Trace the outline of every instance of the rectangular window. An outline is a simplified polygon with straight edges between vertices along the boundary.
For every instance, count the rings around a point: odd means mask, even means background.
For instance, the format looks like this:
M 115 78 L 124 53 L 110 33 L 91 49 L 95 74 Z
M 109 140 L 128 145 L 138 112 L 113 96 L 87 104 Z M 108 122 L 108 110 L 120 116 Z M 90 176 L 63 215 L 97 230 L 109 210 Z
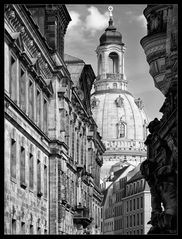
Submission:
M 30 225 L 30 234 L 34 234 L 33 229 L 33 225 Z
M 130 211 L 132 211 L 132 200 L 130 200 Z
M 141 225 L 143 225 L 143 211 L 141 214 Z
M 29 98 L 28 105 L 28 115 L 33 121 L 33 83 L 30 79 L 29 81 L 28 94 L 28 100 Z
M 20 153 L 20 181 L 22 186 L 25 185 L 25 148 L 21 146 Z
M 47 111 L 48 111 L 47 108 L 47 102 L 44 98 L 43 111 L 43 130 L 46 135 L 47 133 L 47 116 L 48 118 Z
M 137 198 L 137 209 L 139 209 L 139 198 Z
M 83 164 L 83 138 L 81 138 L 80 142 L 81 140 L 81 164 Z
M 139 225 L 139 212 L 137 215 L 137 225 Z
M 17 98 L 17 60 L 14 60 L 16 59 L 12 56 L 11 55 L 10 64 L 10 96 L 12 100 L 16 102 Z
M 72 157 L 74 161 L 74 151 L 75 137 L 75 131 L 74 133 L 75 130 L 74 125 L 73 123 L 72 132 Z
M 29 157 L 29 185 L 30 189 L 33 189 L 34 182 L 33 177 L 34 179 L 34 169 L 33 160 L 33 156 L 30 152 Z
M 129 225 L 128 220 L 129 220 L 127 215 L 127 229 Z
M 10 162 L 11 172 L 11 177 L 16 178 L 16 141 L 13 139 L 11 139 L 11 158 Z
M 41 95 L 39 90 L 37 90 L 36 95 L 36 121 L 38 126 L 41 127 Z
M 135 199 L 133 199 L 133 210 L 135 210 Z
M 47 230 L 45 228 L 44 230 L 44 234 L 47 234 Z
M 128 203 L 129 204 L 127 200 L 127 213 L 128 211 L 129 207 Z
M 130 215 L 130 227 L 132 227 L 132 215 Z
M 23 222 L 21 222 L 21 234 L 25 234 L 25 223 Z
M 41 189 L 41 163 L 39 159 L 37 161 L 37 194 L 38 196 L 42 196 Z
M 141 235 L 143 235 L 143 229 L 141 229 Z
M 133 224 L 135 227 L 135 215 L 133 215 Z
M 143 208 L 143 197 L 141 197 L 141 208 Z
M 20 69 L 19 85 L 19 101 L 20 107 L 25 113 L 26 109 L 26 74 L 24 70 L 22 69 Z
M 12 234 L 16 234 L 16 220 L 12 219 Z
M 79 135 L 77 135 L 77 162 L 79 165 Z
M 47 198 L 47 167 L 48 166 L 44 165 L 44 197 Z

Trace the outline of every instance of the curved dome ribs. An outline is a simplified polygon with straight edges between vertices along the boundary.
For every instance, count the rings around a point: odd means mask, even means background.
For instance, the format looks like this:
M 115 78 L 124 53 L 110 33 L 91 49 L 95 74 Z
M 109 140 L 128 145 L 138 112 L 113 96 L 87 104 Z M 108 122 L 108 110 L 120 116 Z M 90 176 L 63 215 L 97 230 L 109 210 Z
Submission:
M 132 105 L 131 104 L 126 94 L 125 95 L 126 99 L 127 99 L 130 106 L 130 107 L 132 114 L 133 121 L 134 131 L 134 135 L 133 139 L 136 139 L 136 125 L 135 118 Z M 129 127 L 129 126 L 128 125 L 128 127 Z

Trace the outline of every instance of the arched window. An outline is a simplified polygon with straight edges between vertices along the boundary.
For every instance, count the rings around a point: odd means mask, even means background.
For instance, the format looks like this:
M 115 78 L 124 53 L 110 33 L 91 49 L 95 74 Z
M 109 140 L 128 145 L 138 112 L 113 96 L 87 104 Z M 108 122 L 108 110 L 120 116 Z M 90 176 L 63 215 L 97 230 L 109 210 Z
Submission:
M 119 57 L 117 53 L 113 52 L 112 51 L 109 55 L 109 73 L 114 74 L 120 73 L 119 72 Z
M 98 75 L 101 75 L 102 73 L 102 55 L 99 55 L 98 66 Z
M 113 88 L 116 89 L 117 87 L 117 83 L 113 83 Z
M 117 125 L 117 138 L 122 138 L 126 137 L 126 123 L 122 120 L 122 116 L 120 120 L 120 121 Z

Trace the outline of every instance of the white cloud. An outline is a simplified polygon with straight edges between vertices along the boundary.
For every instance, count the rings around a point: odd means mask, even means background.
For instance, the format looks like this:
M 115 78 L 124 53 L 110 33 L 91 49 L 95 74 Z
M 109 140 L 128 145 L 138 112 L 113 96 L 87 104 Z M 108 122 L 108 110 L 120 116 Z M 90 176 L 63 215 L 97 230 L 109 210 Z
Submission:
M 97 8 L 93 6 L 92 5 L 89 9 L 88 7 L 89 14 L 86 18 L 85 27 L 85 29 L 91 31 L 92 35 L 93 34 L 98 30 L 101 30 L 105 28 L 108 24 L 108 13 L 106 12 L 105 14 L 101 14 Z
M 77 25 L 81 24 L 80 14 L 74 11 L 70 11 L 69 13 L 71 17 L 72 21 L 69 23 L 68 28 L 69 29 L 74 27 L 75 26 L 79 26 Z
M 145 18 L 143 14 L 142 15 L 136 16 L 136 20 L 140 23 L 141 23 L 141 26 L 146 28 L 147 24 L 146 18 Z

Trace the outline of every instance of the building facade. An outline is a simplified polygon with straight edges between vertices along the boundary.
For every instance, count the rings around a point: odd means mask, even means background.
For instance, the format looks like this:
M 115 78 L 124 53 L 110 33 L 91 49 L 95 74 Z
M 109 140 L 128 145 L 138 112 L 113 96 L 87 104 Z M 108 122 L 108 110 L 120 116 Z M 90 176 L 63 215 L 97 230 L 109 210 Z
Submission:
M 111 166 L 118 163 L 118 170 L 125 162 L 129 162 L 135 166 L 139 163 L 146 159 L 146 147 L 144 144 L 147 134 L 147 130 L 148 120 L 143 108 L 143 104 L 141 98 L 135 99 L 133 96 L 127 89 L 127 81 L 124 70 L 124 61 L 125 45 L 122 40 L 122 36 L 120 32 L 116 31 L 113 21 L 112 13 L 110 13 L 109 25 L 105 30 L 105 31 L 100 38 L 100 43 L 96 50 L 98 65 L 98 74 L 94 83 L 94 91 L 91 96 L 91 104 L 93 116 L 98 126 L 98 129 L 103 139 L 106 149 L 103 160 L 104 162 L 101 171 L 101 178 L 108 177 Z
M 151 226 L 147 224 L 150 220 L 151 208 L 150 206 L 151 198 L 150 190 L 148 184 L 144 178 L 141 174 L 141 173 L 138 167 L 138 172 L 135 173 L 133 177 L 132 177 L 127 181 L 125 194 L 123 198 L 124 216 L 124 223 L 123 228 L 124 226 L 123 234 L 126 235 L 142 235 L 147 234 Z
M 118 233 L 118 230 L 122 228 L 123 222 L 123 211 L 122 198 L 125 187 L 123 187 L 123 182 L 121 185 L 121 181 L 126 182 L 122 179 L 126 179 L 128 172 L 132 170 L 135 167 L 131 165 L 127 166 L 125 166 L 116 171 L 112 171 L 110 175 L 105 182 L 103 186 L 102 191 L 104 196 L 102 204 L 102 234 L 106 234 L 106 235 L 110 234 L 114 235 L 115 234 L 121 234 L 123 233 Z
M 149 4 L 144 11 L 144 15 L 146 18 L 148 31 L 146 36 L 141 40 L 141 44 L 145 52 L 147 61 L 150 67 L 150 73 L 154 80 L 155 85 L 165 97 L 165 101 L 160 110 L 163 115 L 159 121 L 156 117 L 148 126 L 150 132 L 145 143 L 147 146 L 148 150 L 147 160 L 141 165 L 141 171 L 148 182 L 150 188 L 152 200 L 151 201 L 152 210 L 150 223 L 153 226 L 149 232 L 151 234 L 173 234 L 177 233 L 177 150 L 177 131 L 178 127 L 177 122 L 177 96 L 178 74 L 177 68 L 178 62 L 178 4 L 155 4 L 153 5 Z
M 125 235 L 142 235 L 147 234 L 151 226 L 147 223 L 150 221 L 151 208 L 150 205 L 151 197 L 150 190 L 148 184 L 140 172 L 140 163 L 137 167 L 131 166 L 125 166 L 111 174 L 109 179 L 108 177 L 108 183 L 110 183 L 107 188 L 103 191 L 104 197 L 102 211 L 103 211 L 102 220 L 102 234 Z
M 97 211 L 99 216 L 99 206 L 101 201 L 100 184 L 98 180 L 100 169 L 102 165 L 102 155 L 105 149 L 97 130 L 97 126 L 91 115 L 89 95 L 95 76 L 91 66 L 84 64 L 83 73 L 76 86 L 64 60 L 64 35 L 71 19 L 65 5 L 25 5 L 11 4 L 5 6 L 4 17 L 5 38 L 4 42 L 5 72 L 4 104 L 5 120 L 5 167 L 4 175 L 5 179 L 4 192 L 5 197 L 4 216 L 4 234 L 83 234 L 85 230 L 91 231 L 88 227 L 92 222 L 94 227 L 99 224 L 98 218 L 93 218 L 93 202 L 98 205 Z M 78 89 L 82 92 L 79 96 Z

